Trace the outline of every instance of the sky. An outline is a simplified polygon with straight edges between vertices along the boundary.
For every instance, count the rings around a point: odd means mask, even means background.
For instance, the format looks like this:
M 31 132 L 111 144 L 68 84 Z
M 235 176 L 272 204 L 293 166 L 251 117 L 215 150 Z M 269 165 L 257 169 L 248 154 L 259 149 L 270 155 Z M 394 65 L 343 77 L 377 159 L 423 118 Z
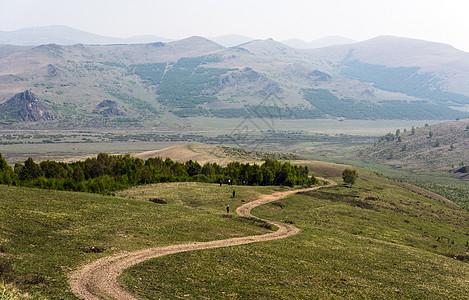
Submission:
M 167 1 L 153 0 L 0 0 L 0 31 L 9 31 L 27 27 L 35 27 L 53 25 L 64 25 L 96 34 L 115 37 L 128 37 L 138 35 L 154 35 L 174 39 L 179 39 L 195 35 L 213 37 L 228 34 L 238 34 L 260 39 L 271 38 L 280 41 L 293 38 L 298 38 L 309 42 L 326 36 L 337 35 L 361 41 L 382 35 L 390 35 L 420 39 L 449 44 L 461 50 L 469 52 L 469 1 L 465 0 L 288 0 L 228 0 L 173 0 Z

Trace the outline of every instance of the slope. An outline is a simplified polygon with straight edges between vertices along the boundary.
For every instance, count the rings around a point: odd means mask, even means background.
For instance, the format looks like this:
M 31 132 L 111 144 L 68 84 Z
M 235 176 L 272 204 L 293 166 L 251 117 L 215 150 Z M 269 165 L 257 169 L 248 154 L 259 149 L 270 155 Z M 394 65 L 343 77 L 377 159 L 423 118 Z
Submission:
M 317 278 L 315 289 L 318 293 L 332 293 L 330 273 L 338 280 L 336 270 L 345 269 L 347 282 L 341 284 L 340 292 L 356 294 L 356 282 L 348 279 L 364 278 L 362 282 L 371 295 L 380 296 L 379 290 L 370 289 L 383 282 L 407 295 L 418 296 L 417 285 L 399 285 L 392 278 L 410 279 L 416 275 L 407 267 L 427 262 L 419 279 L 424 293 L 439 296 L 466 292 L 467 284 L 455 278 L 467 278 L 466 255 L 467 230 L 469 217 L 467 212 L 416 194 L 391 183 L 384 183 L 370 175 L 361 179 L 354 188 L 339 187 L 332 192 L 316 195 L 307 194 L 267 207 L 278 222 L 294 222 L 305 234 L 287 242 L 290 246 L 269 243 L 261 248 L 237 248 L 221 254 L 218 265 L 210 268 L 225 268 L 224 263 L 239 261 L 245 266 L 246 281 L 241 280 L 239 286 L 272 275 L 288 274 L 286 287 L 281 282 L 272 286 L 285 287 L 280 293 L 271 290 L 268 285 L 259 284 L 256 293 L 265 293 L 272 297 L 292 293 L 300 297 L 310 290 L 308 275 Z M 95 195 L 0 186 L 0 245 L 0 259 L 4 278 L 38 298 L 75 299 L 67 285 L 67 276 L 80 265 L 119 252 L 190 242 L 200 242 L 269 232 L 262 223 L 239 217 L 226 218 L 222 213 L 227 203 L 234 209 L 262 194 L 269 194 L 285 188 L 273 187 L 249 187 L 235 186 L 237 198 L 231 198 L 233 187 L 199 183 L 167 183 L 137 187 L 120 193 L 118 198 Z M 333 264 L 323 262 L 333 255 L 333 244 L 344 245 L 342 259 L 335 259 Z M 294 272 L 306 261 L 314 269 L 324 270 L 317 274 L 311 273 L 311 267 L 300 275 Z M 392 273 L 378 272 L 384 268 L 391 269 L 394 263 L 403 263 L 407 268 L 394 268 Z M 311 162 L 311 168 L 320 174 L 327 165 Z M 434 290 L 432 278 L 440 280 L 447 288 Z M 209 280 L 213 293 L 220 292 L 217 282 Z M 148 285 L 144 279 L 137 287 L 142 291 L 155 291 L 140 284 Z M 368 253 L 371 241 L 374 250 L 368 255 L 357 257 L 352 253 Z M 164 199 L 167 205 L 158 205 L 148 199 Z M 370 256 L 383 254 L 383 260 L 379 263 Z M 327 167 L 340 171 L 344 166 L 328 164 Z M 360 264 L 347 263 L 348 259 L 355 260 L 361 257 Z M 218 271 L 217 275 L 224 283 L 227 279 Z M 201 285 L 199 292 L 206 290 L 208 285 Z M 191 267 L 194 260 L 189 259 L 186 266 Z M 211 257 L 218 257 L 218 252 L 210 252 Z M 147 278 L 153 282 L 158 282 L 153 277 L 136 277 Z M 265 218 L 271 213 L 259 212 Z M 361 228 L 362 232 L 355 232 L 353 228 Z M 461 260 L 450 258 L 443 255 L 451 255 Z M 175 279 L 180 285 L 186 281 Z M 185 273 L 174 272 L 175 277 Z M 195 261 L 206 262 L 204 257 Z M 402 262 L 401 257 L 411 257 Z M 317 253 L 321 253 L 321 257 L 314 258 Z M 255 261 L 263 263 L 256 266 Z M 292 206 L 287 205 L 293 199 Z
M 460 120 L 442 123 L 413 130 L 407 129 L 404 133 L 401 128 L 397 137 L 394 133 L 381 138 L 381 141 L 360 151 L 359 158 L 364 161 L 375 162 L 418 172 L 432 173 L 433 172 L 442 172 L 446 173 L 464 166 L 469 162 L 469 154 L 467 150 L 469 146 L 469 118 Z M 465 173 L 456 173 L 457 176 L 465 176 Z
M 149 151 L 137 154 L 134 156 L 143 159 L 147 159 L 151 157 L 160 157 L 164 159 L 169 158 L 175 161 L 181 162 L 185 162 L 189 160 L 197 161 L 201 164 L 209 163 L 216 163 L 222 166 L 226 166 L 230 161 L 236 161 L 245 163 L 250 162 L 254 162 L 258 163 L 263 161 L 268 158 L 270 159 L 285 160 L 299 160 L 303 158 L 298 155 L 286 153 L 269 153 L 254 151 L 248 151 L 241 149 L 217 146 L 197 145 L 179 145 L 159 150 Z
M 360 180 L 353 188 L 339 186 L 317 191 L 298 194 L 255 209 L 252 214 L 263 218 L 291 224 L 301 229 L 299 234 L 287 239 L 257 244 L 176 254 L 142 263 L 124 271 L 120 281 L 139 298 L 204 297 L 214 298 L 225 297 L 252 298 L 340 298 L 345 297 L 412 298 L 429 297 L 455 299 L 468 292 L 467 277 L 467 230 L 469 225 L 465 219 L 467 211 L 452 208 L 389 183 L 380 182 L 373 177 Z M 460 251 L 460 255 L 453 251 Z

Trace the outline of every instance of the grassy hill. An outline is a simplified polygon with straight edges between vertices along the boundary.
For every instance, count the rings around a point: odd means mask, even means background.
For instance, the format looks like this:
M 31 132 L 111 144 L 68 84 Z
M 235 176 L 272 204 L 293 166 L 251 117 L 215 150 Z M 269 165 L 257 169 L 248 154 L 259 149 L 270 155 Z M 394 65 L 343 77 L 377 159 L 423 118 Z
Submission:
M 237 148 L 224 147 L 220 146 L 194 145 L 179 145 L 160 150 L 148 151 L 136 154 L 135 157 L 143 159 L 147 159 L 151 157 L 160 157 L 164 159 L 169 158 L 175 161 L 181 162 L 185 162 L 189 160 L 197 161 L 201 164 L 209 163 L 216 163 L 222 166 L 226 166 L 230 161 L 236 161 L 246 163 L 254 162 L 261 163 L 266 159 L 287 160 L 294 160 L 303 159 L 300 155 L 284 153 L 270 153 L 254 151 L 249 151 Z
M 202 296 L 219 297 L 236 294 L 240 297 L 252 297 L 252 293 L 263 298 L 343 297 L 347 295 L 375 297 L 391 296 L 416 297 L 427 295 L 436 297 L 455 298 L 468 292 L 467 279 L 469 212 L 414 193 L 409 190 L 359 170 L 361 179 L 351 188 L 340 186 L 326 190 L 298 195 L 255 209 L 254 214 L 268 219 L 293 223 L 302 230 L 300 234 L 286 240 L 214 250 L 174 255 L 140 265 L 126 272 L 122 278 L 126 285 L 134 287 L 148 298 L 183 296 L 189 294 L 196 299 Z M 116 197 L 0 186 L 0 270 L 4 279 L 36 298 L 63 299 L 75 299 L 67 284 L 67 276 L 77 267 L 93 260 L 119 252 L 158 246 L 264 233 L 269 231 L 258 223 L 238 217 L 225 218 L 223 213 L 227 202 L 234 210 L 243 203 L 256 198 L 259 193 L 270 193 L 283 187 L 236 187 L 236 198 L 231 198 L 232 187 L 198 183 L 166 183 L 142 186 L 119 192 Z M 328 175 L 341 184 L 341 179 L 336 177 L 344 167 L 336 164 L 309 162 L 302 160 L 301 164 L 307 163 L 315 175 Z M 196 147 L 192 149 L 210 157 L 215 148 L 208 149 Z M 162 199 L 168 204 L 158 204 L 149 199 Z M 167 270 L 164 277 L 158 276 L 162 266 Z
M 325 190 L 296 195 L 255 209 L 254 214 L 263 218 L 292 223 L 303 231 L 289 239 L 243 246 L 176 254 L 143 263 L 125 271 L 121 278 L 122 282 L 139 297 L 145 299 L 181 297 L 199 298 L 203 297 L 216 298 L 232 297 L 241 298 L 342 298 L 346 297 L 389 298 L 438 298 L 457 299 L 469 291 L 467 282 L 468 268 L 467 212 L 413 193 L 390 183 L 381 183 L 374 178 L 361 179 L 352 189 L 340 186 Z
M 360 151 L 359 158 L 364 161 L 373 162 L 390 165 L 395 167 L 418 172 L 432 173 L 437 172 L 446 172 L 457 169 L 469 164 L 469 153 L 467 150 L 469 146 L 469 119 L 465 119 L 418 128 L 413 132 L 410 128 L 405 132 L 401 129 L 398 137 L 394 132 L 381 138 L 381 141 Z M 459 176 L 464 176 L 464 173 L 459 173 Z
M 228 186 L 220 187 L 214 184 L 182 183 L 154 185 L 148 190 L 140 189 L 119 194 L 126 197 L 106 197 L 90 194 L 52 191 L 12 187 L 0 185 L 0 246 L 0 277 L 39 299 L 75 299 L 68 286 L 67 276 L 73 269 L 92 260 L 118 252 L 179 243 L 201 241 L 263 233 L 268 231 L 257 224 L 241 218 L 221 218 L 227 202 L 234 208 L 242 204 L 241 199 L 248 201 L 255 199 L 258 193 L 271 193 L 273 189 L 268 187 L 245 187 L 237 191 L 238 199 L 231 199 L 232 188 Z M 148 200 L 156 198 L 165 200 L 168 204 L 158 204 Z

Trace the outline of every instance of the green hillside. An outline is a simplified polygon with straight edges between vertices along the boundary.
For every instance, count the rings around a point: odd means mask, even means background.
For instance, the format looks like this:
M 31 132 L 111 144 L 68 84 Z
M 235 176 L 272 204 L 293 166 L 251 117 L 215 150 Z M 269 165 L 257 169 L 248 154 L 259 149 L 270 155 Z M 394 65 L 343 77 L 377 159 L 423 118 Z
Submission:
M 147 186 L 147 190 L 139 189 L 134 193 L 124 193 L 128 198 L 99 196 L 94 194 L 65 192 L 13 187 L 0 185 L 0 277 L 7 283 L 11 282 L 17 287 L 38 299 L 75 299 L 68 285 L 68 274 L 80 265 L 114 253 L 158 246 L 188 242 L 203 241 L 264 233 L 269 231 L 254 222 L 240 218 L 225 219 L 221 217 L 227 202 L 235 209 L 245 201 L 254 200 L 258 193 L 270 193 L 274 190 L 270 187 L 245 187 L 237 189 L 238 199 L 231 199 L 232 188 L 228 186 L 219 187 L 215 184 L 189 183 L 170 183 L 153 186 Z M 159 204 L 149 201 L 157 196 L 169 204 Z
M 254 214 L 268 219 L 292 223 L 302 230 L 299 235 L 283 240 L 229 248 L 174 255 L 148 262 L 126 271 L 122 279 L 129 286 L 136 288 L 148 298 L 171 298 L 176 295 L 221 297 L 224 293 L 247 297 L 254 295 L 267 298 L 302 298 L 310 295 L 320 297 L 343 297 L 347 295 L 378 297 L 400 296 L 413 298 L 428 295 L 439 298 L 454 298 L 468 292 L 467 279 L 469 212 L 419 195 L 403 188 L 359 171 L 361 179 L 351 188 L 340 186 L 294 196 L 256 209 Z M 233 210 L 242 204 L 257 198 L 260 193 L 269 194 L 284 187 L 251 187 L 235 186 L 237 198 L 231 198 L 233 188 L 225 185 L 182 182 L 140 186 L 121 192 L 115 197 L 75 192 L 65 192 L 13 187 L 0 185 L 0 257 L 2 277 L 6 282 L 37 298 L 62 299 L 75 299 L 68 286 L 67 276 L 80 265 L 119 252 L 187 242 L 205 241 L 270 232 L 263 225 L 241 217 L 223 218 L 225 205 L 229 203 Z M 318 164 L 311 161 L 310 165 L 316 176 L 324 171 L 333 176 L 342 170 L 343 166 Z M 157 270 L 164 266 L 166 271 L 162 278 Z M 156 204 L 161 199 L 168 204 Z M 340 183 L 341 178 L 332 178 Z
M 203 297 L 214 298 L 233 297 L 243 299 L 254 298 L 274 298 L 279 299 L 304 298 L 434 298 L 457 299 L 469 292 L 467 281 L 468 271 L 468 239 L 466 234 L 469 227 L 467 212 L 418 195 L 389 183 L 380 183 L 374 178 L 360 179 L 352 189 L 340 186 L 293 196 L 255 209 L 254 214 L 266 219 L 294 224 L 302 230 L 298 235 L 284 240 L 234 247 L 177 254 L 151 260 L 126 270 L 120 280 L 141 299 L 182 297 L 199 298 Z

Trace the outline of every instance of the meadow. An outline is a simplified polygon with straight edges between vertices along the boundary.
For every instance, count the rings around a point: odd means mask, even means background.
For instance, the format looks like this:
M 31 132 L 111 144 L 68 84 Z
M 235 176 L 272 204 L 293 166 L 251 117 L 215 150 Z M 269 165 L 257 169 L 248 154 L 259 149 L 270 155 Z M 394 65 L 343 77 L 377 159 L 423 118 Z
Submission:
M 421 298 L 458 299 L 469 293 L 469 273 L 468 262 L 469 240 L 467 233 L 469 229 L 468 212 L 427 198 L 391 184 L 369 179 L 359 179 L 356 185 L 351 188 L 340 185 L 336 187 L 300 194 L 256 208 L 252 214 L 265 219 L 291 223 L 302 230 L 298 235 L 282 240 L 232 247 L 175 254 L 142 263 L 124 271 L 120 281 L 142 299 L 172 299 L 176 298 L 197 299 L 242 299 L 265 298 L 273 299 L 380 298 Z M 340 183 L 341 178 L 333 178 Z
M 119 252 L 187 242 L 205 241 L 265 233 L 270 231 L 257 222 L 239 217 L 225 218 L 225 207 L 229 204 L 233 210 L 244 202 L 254 200 L 259 193 L 269 193 L 282 188 L 262 187 L 249 187 L 237 188 L 235 199 L 231 198 L 233 187 L 214 184 L 192 183 L 168 183 L 136 188 L 123 192 L 117 198 L 86 193 L 54 191 L 15 187 L 0 185 L 0 271 L 2 279 L 37 299 L 77 299 L 70 291 L 67 276 L 77 267 L 104 256 Z M 156 198 L 166 201 L 168 204 L 159 204 L 148 200 Z

